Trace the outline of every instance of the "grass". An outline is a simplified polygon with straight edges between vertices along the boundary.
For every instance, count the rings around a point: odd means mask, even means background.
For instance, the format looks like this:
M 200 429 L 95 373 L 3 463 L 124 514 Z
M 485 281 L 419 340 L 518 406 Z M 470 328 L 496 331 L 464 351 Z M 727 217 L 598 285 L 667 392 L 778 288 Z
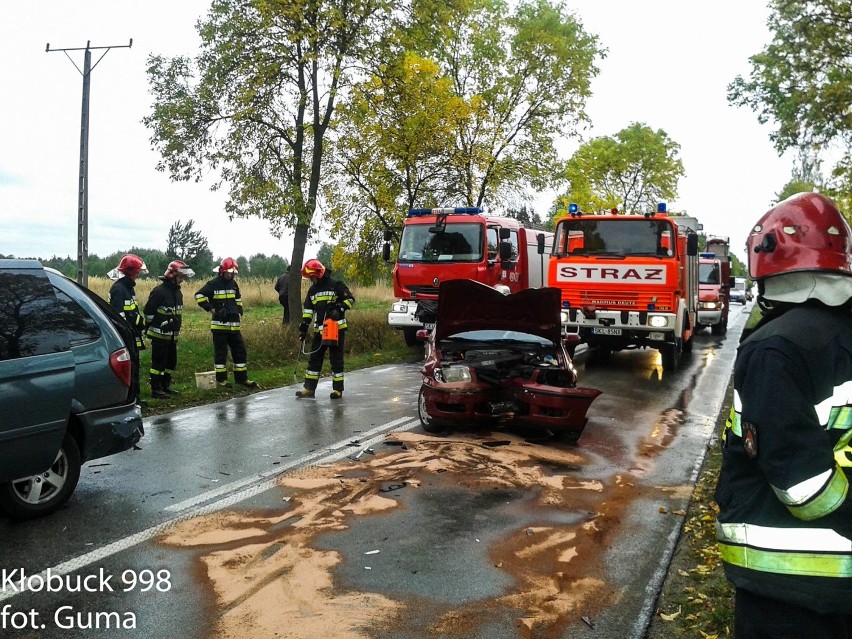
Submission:
M 275 388 L 302 382 L 307 356 L 298 354 L 300 345 L 296 324 L 282 325 L 282 308 L 278 303 L 273 280 L 244 278 L 239 280 L 244 307 L 242 334 L 247 345 L 249 378 L 257 382 L 261 388 Z M 210 328 L 210 316 L 194 303 L 194 292 L 203 285 L 203 281 L 191 280 L 183 285 L 184 303 L 183 324 L 178 344 L 178 364 L 172 385 L 180 394 L 166 400 L 151 400 L 148 370 L 150 366 L 150 347 L 141 353 L 140 382 L 145 416 L 226 399 L 231 396 L 247 394 L 251 391 L 220 389 L 201 390 L 196 387 L 195 372 L 213 371 L 213 349 Z M 346 314 L 349 325 L 346 337 L 346 371 L 387 363 L 416 359 L 422 351 L 405 346 L 402 333 L 387 326 L 387 313 L 394 298 L 390 286 L 368 287 L 352 287 L 357 306 Z M 135 297 L 143 307 L 151 291 L 159 282 L 155 277 L 138 280 Z M 90 278 L 89 287 L 107 300 L 112 282 L 104 278 Z M 324 366 L 324 374 L 331 374 L 327 357 Z

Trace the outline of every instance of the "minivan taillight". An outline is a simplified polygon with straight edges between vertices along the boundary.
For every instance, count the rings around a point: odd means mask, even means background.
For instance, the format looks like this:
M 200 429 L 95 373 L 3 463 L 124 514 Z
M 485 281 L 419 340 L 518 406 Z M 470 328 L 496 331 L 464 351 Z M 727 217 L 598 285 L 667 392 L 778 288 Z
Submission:
M 124 385 L 129 388 L 131 381 L 131 371 L 132 365 L 130 351 L 125 347 L 114 352 L 110 355 L 109 362 L 112 369 L 115 374 Z

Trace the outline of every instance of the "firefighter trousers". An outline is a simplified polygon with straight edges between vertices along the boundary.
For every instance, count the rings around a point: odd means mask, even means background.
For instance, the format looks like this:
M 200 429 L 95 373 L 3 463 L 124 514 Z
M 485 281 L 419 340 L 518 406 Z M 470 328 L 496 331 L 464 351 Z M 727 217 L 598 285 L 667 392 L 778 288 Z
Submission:
M 214 367 L 217 382 L 227 382 L 227 357 L 230 349 L 233 366 L 235 383 L 243 383 L 247 381 L 247 352 L 244 340 L 239 331 L 227 331 L 213 330 L 212 332 L 214 351 Z
M 344 347 L 346 330 L 339 330 L 337 346 L 322 346 L 322 334 L 318 332 L 314 334 L 309 358 L 305 374 L 304 387 L 309 390 L 315 390 L 317 387 L 326 351 L 328 351 L 332 374 L 332 389 L 343 393 L 344 387 Z
M 803 607 L 754 594 L 741 588 L 736 588 L 734 639 L 801 639 L 805 636 L 809 639 L 852 639 L 852 614 L 821 614 Z
M 167 386 L 166 380 L 170 379 L 177 366 L 177 342 L 171 339 L 162 339 L 152 338 L 151 343 L 151 364 L 150 373 L 152 388 L 158 388 L 164 385 Z

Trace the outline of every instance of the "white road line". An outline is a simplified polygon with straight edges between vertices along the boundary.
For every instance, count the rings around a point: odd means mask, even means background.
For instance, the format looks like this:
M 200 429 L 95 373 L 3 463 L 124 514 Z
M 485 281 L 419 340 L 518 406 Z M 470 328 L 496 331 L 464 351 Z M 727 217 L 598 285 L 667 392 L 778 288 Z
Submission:
M 47 579 L 48 575 L 66 575 L 140 544 L 153 538 L 179 523 L 197 516 L 210 514 L 231 506 L 263 492 L 276 485 L 278 478 L 287 468 L 276 469 L 273 477 L 266 473 L 256 476 L 254 484 L 211 503 L 191 509 L 168 520 L 41 571 L 38 575 L 42 581 Z M 360 434 L 359 443 L 368 446 L 382 440 L 386 432 L 398 426 L 397 430 L 407 430 L 420 424 L 419 420 L 404 417 L 387 423 Z M 343 440 L 332 446 L 343 445 L 342 449 L 331 452 L 327 449 L 314 454 L 304 456 L 288 465 L 289 468 L 316 460 L 320 462 L 328 462 L 342 459 L 353 451 L 353 447 L 348 445 L 351 439 Z M 28 591 L 26 587 L 20 588 L 14 587 L 8 590 L 0 589 L 0 602 L 4 601 Z M 27 581 L 36 576 L 27 573 Z
M 317 451 L 289 461 L 265 472 L 240 480 L 229 483 L 217 488 L 165 507 L 163 512 L 180 512 L 216 498 L 236 491 L 246 486 L 280 474 L 292 468 L 311 463 L 337 449 L 344 448 L 348 451 L 352 450 L 350 444 L 352 437 L 329 445 Z M 359 440 L 377 433 L 384 433 L 395 426 L 411 419 L 410 417 L 402 417 L 359 434 L 357 438 Z

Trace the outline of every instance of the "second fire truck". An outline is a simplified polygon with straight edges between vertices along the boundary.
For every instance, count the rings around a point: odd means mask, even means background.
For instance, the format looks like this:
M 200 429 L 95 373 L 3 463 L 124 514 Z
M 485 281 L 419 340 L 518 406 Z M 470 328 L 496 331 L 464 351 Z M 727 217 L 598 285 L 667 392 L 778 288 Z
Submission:
M 697 327 L 698 283 L 698 224 L 695 218 L 667 215 L 665 204 L 659 204 L 657 212 L 640 215 L 584 215 L 572 203 L 568 215 L 558 220 L 549 269 L 549 285 L 561 289 L 562 321 L 566 335 L 576 334 L 584 342 L 604 353 L 629 348 L 654 348 L 660 351 L 664 371 L 677 369 L 683 351 L 691 352 L 693 334 Z

